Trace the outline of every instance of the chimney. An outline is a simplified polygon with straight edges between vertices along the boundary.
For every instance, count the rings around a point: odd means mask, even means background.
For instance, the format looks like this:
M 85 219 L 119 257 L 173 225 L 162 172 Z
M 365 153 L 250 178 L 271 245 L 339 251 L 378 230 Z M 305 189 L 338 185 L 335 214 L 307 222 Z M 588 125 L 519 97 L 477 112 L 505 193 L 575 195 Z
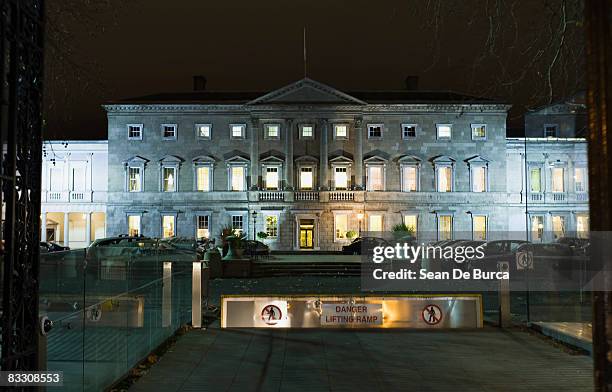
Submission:
M 418 81 L 419 77 L 414 75 L 410 75 L 406 77 L 405 82 L 405 89 L 408 90 L 417 90 L 418 88 Z
M 193 87 L 194 91 L 204 91 L 206 87 L 206 84 L 207 80 L 205 76 L 201 75 L 197 75 L 193 76 Z

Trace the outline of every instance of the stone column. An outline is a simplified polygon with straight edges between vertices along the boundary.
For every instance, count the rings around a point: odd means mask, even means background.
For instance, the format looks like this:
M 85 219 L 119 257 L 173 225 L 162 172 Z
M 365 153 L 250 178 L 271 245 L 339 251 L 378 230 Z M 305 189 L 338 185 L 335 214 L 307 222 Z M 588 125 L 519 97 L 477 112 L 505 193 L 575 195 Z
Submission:
M 285 165 L 283 173 L 284 177 L 285 189 L 293 189 L 293 130 L 294 120 L 289 118 L 286 122 L 285 143 L 284 142 L 285 150 Z
M 363 149 L 362 145 L 363 131 L 362 126 L 363 122 L 361 118 L 355 119 L 355 140 L 354 163 L 355 189 L 359 190 L 363 189 Z
M 46 228 L 47 214 L 46 212 L 41 212 L 41 236 L 40 241 L 44 242 L 45 241 L 47 240 L 46 232 L 47 226 Z
M 87 212 L 86 215 L 86 240 L 88 246 L 91 242 L 91 213 Z
M 259 130 L 259 120 L 255 118 L 251 119 L 250 140 L 250 163 L 251 181 L 250 185 L 251 189 L 259 189 L 260 186 L 259 181 L 259 153 L 258 142 L 260 134 Z
M 320 156 L 319 179 L 319 188 L 322 190 L 328 190 L 328 173 L 329 169 L 328 160 L 328 129 L 329 125 L 328 120 L 324 119 L 320 121 Z
M 64 246 L 69 246 L 69 212 L 65 212 L 64 215 L 64 235 L 63 242 Z

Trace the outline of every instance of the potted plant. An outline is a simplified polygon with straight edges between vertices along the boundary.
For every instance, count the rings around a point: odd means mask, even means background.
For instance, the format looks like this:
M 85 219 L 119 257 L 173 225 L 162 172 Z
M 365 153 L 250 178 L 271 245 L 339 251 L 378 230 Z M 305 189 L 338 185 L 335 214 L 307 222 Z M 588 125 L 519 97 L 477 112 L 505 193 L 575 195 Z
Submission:
M 265 232 L 258 232 L 257 234 L 257 238 L 258 238 L 263 241 L 264 240 L 268 238 L 268 234 Z
M 414 239 L 414 231 L 415 233 L 414 227 L 410 226 L 410 227 L 403 223 L 402 223 L 394 226 L 393 225 L 392 231 L 394 236 L 396 240 L 398 240 L 402 239 L 402 240 L 410 238 L 410 239 Z
M 349 230 L 351 231 L 347 231 L 345 235 L 346 235 L 346 238 L 350 240 L 354 239 L 357 235 L 357 234 L 358 233 L 353 230 Z

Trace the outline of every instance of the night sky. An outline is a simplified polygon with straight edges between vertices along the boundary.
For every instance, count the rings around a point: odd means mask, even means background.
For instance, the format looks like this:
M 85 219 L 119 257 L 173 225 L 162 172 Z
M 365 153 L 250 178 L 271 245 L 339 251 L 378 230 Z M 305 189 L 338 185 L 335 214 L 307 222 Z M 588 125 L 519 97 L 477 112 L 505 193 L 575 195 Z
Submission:
M 403 89 L 406 75 L 418 75 L 420 89 L 447 89 L 504 99 L 513 104 L 509 126 L 519 126 L 524 107 L 534 107 L 547 102 L 544 80 L 546 61 L 532 65 L 541 49 L 552 59 L 558 30 L 544 28 L 543 18 L 557 18 L 556 10 L 537 2 L 508 3 L 506 10 L 487 9 L 484 1 L 325 1 L 231 1 L 219 2 L 196 0 L 137 0 L 123 6 L 121 1 L 49 0 L 48 5 L 48 30 L 46 85 L 46 118 L 45 139 L 105 139 L 106 119 L 100 105 L 107 101 L 161 92 L 189 91 L 192 87 L 192 75 L 203 74 L 208 78 L 207 90 L 272 90 L 303 77 L 302 44 L 303 26 L 307 27 L 308 76 L 342 90 L 365 90 Z M 574 91 L 581 86 L 582 66 L 563 60 L 582 48 L 580 28 L 572 25 L 554 73 L 555 100 Z M 500 23 L 489 24 L 491 14 Z M 507 12 L 512 12 L 516 19 L 508 19 Z

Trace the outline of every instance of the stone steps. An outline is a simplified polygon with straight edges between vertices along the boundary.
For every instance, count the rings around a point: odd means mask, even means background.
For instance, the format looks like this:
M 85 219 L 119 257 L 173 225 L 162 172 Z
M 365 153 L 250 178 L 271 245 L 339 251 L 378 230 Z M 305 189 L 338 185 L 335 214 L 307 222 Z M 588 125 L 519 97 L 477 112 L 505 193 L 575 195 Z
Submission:
M 254 262 L 252 266 L 252 275 L 255 277 L 278 276 L 359 276 L 361 272 L 361 263 L 351 262 L 275 262 Z

